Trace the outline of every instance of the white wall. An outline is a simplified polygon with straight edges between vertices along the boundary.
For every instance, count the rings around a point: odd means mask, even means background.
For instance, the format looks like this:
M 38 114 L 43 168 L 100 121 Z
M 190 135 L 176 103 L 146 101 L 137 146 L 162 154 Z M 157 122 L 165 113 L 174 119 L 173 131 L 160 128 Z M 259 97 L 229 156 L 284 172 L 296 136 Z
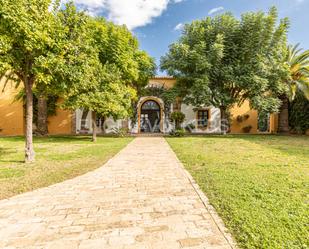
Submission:
M 170 121 L 168 117 L 164 114 L 163 117 L 164 115 L 163 122 L 163 127 L 164 133 L 168 133 L 172 131 L 173 129 L 174 131 L 175 126 L 173 122 Z
M 120 119 L 115 121 L 113 118 L 107 118 L 104 124 L 105 126 L 105 133 L 113 133 L 115 128 L 122 128 L 122 121 L 124 120 Z
M 138 132 L 138 121 L 137 119 L 134 125 L 130 119 L 129 121 L 129 131 L 132 133 L 137 134 Z
M 112 118 L 107 118 L 104 123 L 105 133 L 109 133 L 113 132 L 113 129 L 117 127 L 120 128 L 122 127 L 122 120 L 116 120 L 116 121 Z M 76 109 L 76 132 L 78 135 L 81 131 L 82 116 L 82 110 L 78 109 L 77 111 Z M 92 123 L 91 125 L 92 119 L 92 114 L 90 110 L 85 120 L 84 121 L 86 126 L 88 130 L 86 133 L 92 133 Z M 103 131 L 99 130 L 97 132 L 99 133 Z M 84 131 L 82 131 L 84 133 L 86 132 Z
M 220 131 L 220 110 L 219 108 L 209 107 L 205 107 L 210 109 L 210 118 L 208 122 L 208 127 L 205 129 L 198 129 L 197 126 L 196 113 L 193 109 L 195 108 L 191 105 L 182 104 L 181 107 L 181 111 L 185 114 L 186 118 L 182 126 L 185 127 L 189 124 L 193 123 L 195 125 L 195 129 L 191 131 L 193 132 L 191 133 L 219 133 Z
M 77 109 L 76 112 L 76 132 L 77 134 L 80 133 L 82 118 L 82 113 L 84 112 L 80 109 Z M 91 112 L 89 112 L 85 120 L 84 119 L 85 125 L 89 130 L 89 134 L 92 130 L 91 125 Z
M 221 131 L 220 126 L 220 109 L 212 107 L 210 107 L 210 118 L 209 123 L 207 129 L 201 129 L 195 128 L 191 133 L 218 133 Z M 186 116 L 185 120 L 182 126 L 185 128 L 188 124 L 192 123 L 196 126 L 197 122 L 196 117 L 196 112 L 192 109 L 194 109 L 192 105 L 181 104 L 181 110 Z M 113 120 L 113 118 L 107 118 L 104 124 L 105 129 L 105 133 L 112 133 L 114 128 L 122 128 L 122 120 Z M 163 132 L 168 133 L 174 129 L 174 124 L 163 114 Z M 80 133 L 81 124 L 82 110 L 76 110 L 76 133 Z M 85 121 L 88 129 L 88 133 L 92 133 L 91 116 L 91 112 L 89 112 Z M 138 133 L 138 121 L 133 127 L 131 122 L 129 119 L 129 131 L 132 133 Z

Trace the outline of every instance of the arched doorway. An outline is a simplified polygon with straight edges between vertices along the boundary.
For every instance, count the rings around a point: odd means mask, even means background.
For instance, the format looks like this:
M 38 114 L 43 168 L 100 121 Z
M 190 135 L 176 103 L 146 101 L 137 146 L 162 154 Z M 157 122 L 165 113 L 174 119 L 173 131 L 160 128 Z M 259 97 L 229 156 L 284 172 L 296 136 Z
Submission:
M 140 123 L 139 121 L 140 127 L 140 132 L 147 133 L 156 133 L 161 131 L 161 109 L 160 104 L 156 101 L 152 99 L 150 99 L 143 102 L 140 107 Z

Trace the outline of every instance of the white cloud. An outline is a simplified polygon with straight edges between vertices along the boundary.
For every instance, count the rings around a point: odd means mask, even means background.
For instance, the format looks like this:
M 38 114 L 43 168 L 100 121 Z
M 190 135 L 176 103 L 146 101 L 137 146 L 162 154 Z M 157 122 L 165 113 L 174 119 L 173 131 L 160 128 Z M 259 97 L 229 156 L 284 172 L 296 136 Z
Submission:
M 174 28 L 174 30 L 179 31 L 177 30 L 182 30 L 184 26 L 184 24 L 182 23 L 178 23 Z
M 221 6 L 216 8 L 211 9 L 208 13 L 208 15 L 211 15 L 224 10 L 224 7 Z
M 105 0 L 75 0 L 74 2 L 80 7 L 87 10 L 91 15 L 94 15 L 101 10 L 105 8 Z M 71 0 L 63 0 L 63 2 L 67 2 Z
M 107 17 L 109 20 L 121 25 L 126 24 L 128 28 L 132 30 L 137 27 L 145 26 L 147 24 L 151 23 L 153 19 L 161 15 L 167 8 L 168 4 L 179 3 L 184 0 L 74 0 L 76 4 L 85 9 L 92 15 L 98 15 L 103 12 L 107 13 Z

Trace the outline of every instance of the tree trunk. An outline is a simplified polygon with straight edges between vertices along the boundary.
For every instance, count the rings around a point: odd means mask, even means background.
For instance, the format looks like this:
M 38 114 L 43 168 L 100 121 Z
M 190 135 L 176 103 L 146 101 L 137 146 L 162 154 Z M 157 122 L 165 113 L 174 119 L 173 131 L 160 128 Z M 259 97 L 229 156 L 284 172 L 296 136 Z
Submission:
M 286 95 L 281 97 L 282 104 L 280 108 L 279 116 L 278 127 L 278 132 L 281 133 L 288 133 L 289 131 L 289 101 Z
M 225 135 L 226 135 L 228 128 L 228 122 L 226 112 L 226 108 L 225 106 L 221 106 L 220 109 L 220 114 L 221 122 L 220 126 L 221 128 L 221 132 Z
M 38 114 L 37 127 L 37 131 L 40 135 L 44 136 L 47 135 L 48 131 L 47 118 L 48 118 L 47 113 L 47 99 L 44 95 L 40 95 L 38 99 Z
M 176 119 L 175 122 L 175 128 L 176 130 L 180 129 L 180 126 L 178 121 Z
M 96 114 L 93 110 L 92 113 L 92 141 L 95 142 L 96 142 L 97 138 L 97 133 L 96 118 Z
M 26 92 L 26 126 L 25 135 L 26 139 L 25 148 L 25 161 L 26 163 L 30 163 L 35 161 L 35 153 L 33 147 L 33 99 L 32 84 L 33 86 L 32 80 L 27 79 L 24 83 Z

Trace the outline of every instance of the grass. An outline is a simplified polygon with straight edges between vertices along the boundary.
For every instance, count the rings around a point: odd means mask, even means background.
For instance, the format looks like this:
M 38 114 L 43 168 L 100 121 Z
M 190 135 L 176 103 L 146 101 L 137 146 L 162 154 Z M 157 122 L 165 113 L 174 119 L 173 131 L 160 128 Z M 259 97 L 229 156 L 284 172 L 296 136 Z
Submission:
M 167 138 L 168 142 L 209 199 L 232 233 L 241 248 L 276 248 L 280 249 L 291 248 L 309 248 L 309 137 L 265 136 L 228 135 L 228 136 L 189 137 L 179 138 Z
M 20 137 L 5 137 L 0 138 L 0 199 L 7 198 L 12 196 L 18 194 L 38 188 L 43 187 L 69 179 L 95 169 L 103 165 L 104 163 L 132 140 L 132 138 L 118 138 L 98 137 L 97 143 L 92 143 L 89 137 L 60 137 L 34 138 L 34 145 L 36 153 L 36 163 L 28 164 L 23 163 L 24 153 L 24 138 Z

